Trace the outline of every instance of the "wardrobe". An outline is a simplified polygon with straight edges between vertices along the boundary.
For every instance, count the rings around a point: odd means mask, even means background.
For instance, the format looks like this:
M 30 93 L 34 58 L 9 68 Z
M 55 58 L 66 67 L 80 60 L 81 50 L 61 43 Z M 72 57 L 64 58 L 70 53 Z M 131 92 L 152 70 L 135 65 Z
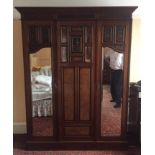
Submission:
M 129 71 L 130 59 L 131 33 L 132 19 L 132 12 L 138 7 L 15 7 L 21 13 L 22 27 L 23 49 L 24 67 L 25 87 L 27 130 L 27 137 L 25 145 L 29 149 L 102 149 L 123 147 L 128 146 L 127 130 L 128 104 Z M 123 89 L 121 115 L 120 135 L 102 136 L 101 133 L 101 107 L 103 78 L 104 76 L 102 70 L 103 65 L 102 52 L 105 47 L 114 48 L 124 55 L 123 78 Z M 34 108 L 32 103 L 37 104 L 37 100 L 33 100 L 32 85 L 32 77 L 31 70 L 35 71 L 35 69 L 40 72 L 40 68 L 47 68 L 34 65 L 34 58 L 38 59 L 37 52 L 43 49 L 48 49 L 50 54 L 46 59 L 50 57 L 50 74 L 52 77 L 51 87 L 52 93 L 42 102 L 49 102 L 49 97 L 52 101 L 52 119 L 46 120 L 49 124 L 40 125 L 40 121 L 37 125 L 37 129 L 43 126 L 44 135 L 34 135 L 34 119 L 44 121 L 40 118 L 50 118 L 46 113 L 46 117 L 34 117 L 33 112 Z M 48 135 L 46 131 L 51 122 L 52 126 L 50 130 L 53 133 Z M 31 62 L 31 58 L 33 59 L 33 63 Z M 46 78 L 50 78 L 50 76 L 46 76 Z M 45 60 L 41 59 L 43 63 Z

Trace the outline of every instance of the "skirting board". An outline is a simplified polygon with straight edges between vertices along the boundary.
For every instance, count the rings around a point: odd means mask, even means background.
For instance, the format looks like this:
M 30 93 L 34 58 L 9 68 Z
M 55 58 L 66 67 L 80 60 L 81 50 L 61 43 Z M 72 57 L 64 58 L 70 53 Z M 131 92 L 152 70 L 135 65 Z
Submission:
M 27 133 L 26 126 L 26 122 L 22 122 L 18 123 L 17 122 L 13 123 L 13 133 L 16 134 L 23 134 Z

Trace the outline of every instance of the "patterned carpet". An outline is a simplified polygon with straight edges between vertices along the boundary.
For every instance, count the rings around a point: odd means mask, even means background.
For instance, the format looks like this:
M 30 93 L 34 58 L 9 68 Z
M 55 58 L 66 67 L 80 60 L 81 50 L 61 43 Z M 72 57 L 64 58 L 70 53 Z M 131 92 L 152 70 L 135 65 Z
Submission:
M 33 120 L 33 135 L 36 136 L 53 136 L 53 121 L 52 117 L 34 117 Z
M 103 88 L 103 96 L 102 103 L 101 120 L 101 135 L 104 136 L 119 136 L 121 132 L 121 108 L 115 108 L 113 107 L 115 103 L 114 102 L 110 102 L 111 98 L 110 90 L 110 86 L 108 85 L 104 85 Z
M 141 155 L 140 150 L 141 149 L 136 149 L 125 151 L 26 151 L 18 149 L 14 149 L 14 150 L 13 154 L 16 155 Z

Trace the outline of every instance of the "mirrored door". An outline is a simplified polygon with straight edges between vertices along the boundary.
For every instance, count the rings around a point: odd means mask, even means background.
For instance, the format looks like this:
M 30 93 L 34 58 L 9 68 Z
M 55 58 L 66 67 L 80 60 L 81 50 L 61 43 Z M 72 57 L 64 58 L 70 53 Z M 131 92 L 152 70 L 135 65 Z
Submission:
M 103 48 L 102 49 L 102 92 L 101 111 L 101 136 L 120 136 L 121 134 L 121 120 L 122 114 L 121 116 L 122 106 L 122 94 L 123 74 L 123 54 L 118 52 L 111 48 L 107 47 Z
M 101 36 L 102 47 L 101 56 L 102 54 L 101 67 L 101 99 L 101 137 L 120 137 L 125 130 L 125 109 L 126 103 L 123 101 L 127 100 L 125 94 L 127 92 L 124 92 L 127 88 L 124 89 L 122 85 L 127 84 L 127 79 L 124 79 L 125 75 L 126 73 L 127 75 L 127 70 L 124 69 L 124 65 L 128 65 L 127 64 L 126 60 L 127 54 L 125 58 L 124 58 L 126 42 L 127 40 L 127 34 L 126 32 L 127 26 L 125 23 L 121 22 L 109 22 L 105 23 L 102 23 L 102 38 Z
M 53 50 L 50 48 L 43 48 L 38 51 L 34 53 L 30 54 L 30 65 L 31 85 L 31 94 L 32 120 L 32 135 L 35 136 L 53 136 L 53 100 L 52 96 L 53 92 L 52 88 L 53 80 L 53 74 L 52 76 L 53 70 L 53 61 L 52 56 Z
M 26 45 L 24 49 L 24 57 L 25 77 L 26 99 L 27 121 L 27 129 L 28 135 L 35 137 L 45 137 L 50 138 L 55 136 L 55 129 L 54 125 L 56 121 L 55 114 L 55 96 L 54 82 L 56 81 L 55 74 L 56 76 L 55 57 L 55 52 L 53 27 L 53 23 L 44 21 L 41 22 L 37 21 L 26 21 L 23 32 L 24 32 L 25 37 L 23 40 Z

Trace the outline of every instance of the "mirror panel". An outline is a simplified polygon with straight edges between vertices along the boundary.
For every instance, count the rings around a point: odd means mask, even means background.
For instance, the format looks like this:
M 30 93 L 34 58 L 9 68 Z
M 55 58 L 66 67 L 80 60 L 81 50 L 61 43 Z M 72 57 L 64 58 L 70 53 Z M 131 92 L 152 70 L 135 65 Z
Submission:
M 123 53 L 119 53 L 115 47 L 104 47 L 106 48 L 102 48 L 102 74 L 101 72 L 102 78 L 102 95 L 103 93 L 101 104 L 101 136 L 120 136 L 121 134 L 121 119 L 122 99 L 122 94 L 123 74 Z
M 35 136 L 53 136 L 53 112 L 52 87 L 52 69 L 53 69 L 51 60 L 52 56 L 52 49 L 50 48 L 42 48 L 42 49 L 38 51 L 35 53 L 30 54 L 30 67 L 31 79 L 31 83 L 32 109 L 32 125 L 33 131 L 32 135 Z

